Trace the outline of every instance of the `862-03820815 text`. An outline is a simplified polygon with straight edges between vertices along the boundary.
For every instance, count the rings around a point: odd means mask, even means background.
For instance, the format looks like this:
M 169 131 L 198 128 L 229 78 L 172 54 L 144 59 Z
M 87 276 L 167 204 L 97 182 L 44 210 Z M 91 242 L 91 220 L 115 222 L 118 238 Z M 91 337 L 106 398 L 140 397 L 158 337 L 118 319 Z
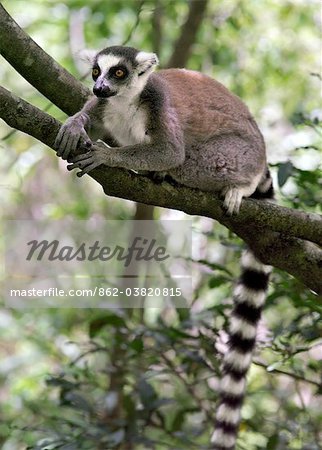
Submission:
M 121 296 L 130 297 L 182 297 L 182 291 L 180 287 L 173 288 L 161 287 L 163 288 L 155 287 L 128 287 L 123 289 L 116 287 L 100 287 L 96 286 L 96 287 L 85 289 L 69 289 L 67 290 L 54 287 L 43 289 L 32 288 L 30 289 L 10 289 L 9 293 L 10 297 L 97 297 L 117 297 Z

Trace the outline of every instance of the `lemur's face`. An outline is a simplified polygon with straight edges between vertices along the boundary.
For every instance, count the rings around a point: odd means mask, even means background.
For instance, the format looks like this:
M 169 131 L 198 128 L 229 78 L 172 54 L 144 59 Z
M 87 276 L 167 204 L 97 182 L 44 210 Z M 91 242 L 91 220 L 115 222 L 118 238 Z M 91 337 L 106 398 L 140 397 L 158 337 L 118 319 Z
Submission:
M 120 96 L 133 97 L 141 92 L 149 76 L 158 63 L 158 59 L 156 55 L 152 53 L 141 52 L 131 47 L 116 47 L 109 47 L 99 52 L 95 57 L 92 69 L 92 76 L 95 83 L 93 89 L 94 94 L 98 97 L 108 98 L 109 97 Z

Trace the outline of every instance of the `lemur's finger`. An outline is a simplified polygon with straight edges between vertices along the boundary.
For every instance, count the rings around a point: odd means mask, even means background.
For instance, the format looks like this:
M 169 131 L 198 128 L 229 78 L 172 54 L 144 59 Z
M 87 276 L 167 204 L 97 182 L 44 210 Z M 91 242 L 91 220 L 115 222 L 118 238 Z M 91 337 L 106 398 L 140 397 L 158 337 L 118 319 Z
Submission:
M 62 133 L 62 137 L 59 145 L 59 149 L 57 153 L 59 155 L 57 156 L 62 156 L 70 138 L 70 133 L 63 131 Z
M 79 165 L 77 164 L 71 164 L 67 165 L 67 170 L 70 171 L 76 168 L 79 168 Z
M 70 153 L 74 151 L 76 149 L 78 141 L 79 141 L 79 136 L 75 135 L 70 135 L 65 147 L 63 150 L 62 155 L 62 159 L 67 160 L 68 157 Z
M 58 150 L 58 152 L 60 147 L 60 143 L 62 136 L 61 129 L 60 129 L 56 136 L 54 144 L 54 148 Z
M 78 178 L 79 177 L 83 177 L 82 176 L 88 173 L 102 164 L 100 164 L 96 162 L 93 162 L 93 163 L 87 166 L 86 168 L 82 169 L 82 171 L 77 173 Z
M 92 158 L 93 155 L 91 151 L 89 151 L 85 153 L 74 157 L 71 160 L 72 163 L 76 163 L 80 161 L 85 161 L 91 158 Z

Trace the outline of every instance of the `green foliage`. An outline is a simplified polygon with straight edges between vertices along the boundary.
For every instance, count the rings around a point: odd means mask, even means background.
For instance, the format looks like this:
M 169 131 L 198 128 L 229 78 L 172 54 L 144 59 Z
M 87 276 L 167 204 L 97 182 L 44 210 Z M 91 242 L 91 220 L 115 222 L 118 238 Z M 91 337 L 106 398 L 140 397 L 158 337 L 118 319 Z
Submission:
M 237 274 L 241 243 L 216 224 L 211 234 L 203 219 L 194 219 L 201 237 L 196 243 L 198 280 L 192 309 L 135 311 L 97 310 L 33 310 L 21 312 L 2 309 L 0 313 L 1 370 L 0 446 L 5 450 L 84 450 L 120 449 L 125 442 L 132 442 L 135 450 L 206 449 L 213 426 L 219 372 L 221 332 L 230 311 L 231 282 Z M 208 11 L 198 35 L 188 66 L 216 77 L 244 99 L 258 120 L 267 141 L 268 157 L 277 180 L 279 202 L 290 207 L 321 213 L 321 113 L 318 90 L 320 82 L 318 73 L 320 44 L 314 28 L 319 8 L 316 1 L 233 0 L 229 2 L 209 2 Z M 238 450 L 320 450 L 322 414 L 318 394 L 322 395 L 321 335 L 321 306 L 315 295 L 284 273 L 275 269 L 260 331 L 260 347 L 249 377 L 249 388 L 244 408 Z M 69 41 L 70 14 L 84 7 L 81 24 L 88 48 L 124 43 L 152 51 L 154 35 L 153 14 L 158 3 L 162 8 L 160 61 L 165 65 L 187 14 L 189 4 L 185 1 L 94 1 L 72 0 L 65 2 L 30 0 L 27 9 L 24 2 L 3 1 L 6 8 L 43 48 L 79 78 L 87 71 L 84 67 L 79 74 L 77 62 L 70 57 Z M 51 218 L 55 220 L 68 216 L 78 219 L 98 218 L 129 219 L 133 213 L 133 204 L 105 197 L 93 180 L 80 180 L 66 172 L 64 164 L 29 137 L 17 132 L 2 140 L 2 180 L 0 199 L 6 218 Z M 3 62 L 0 69 L 2 84 L 63 121 L 64 115 L 53 107 Z M 1 123 L 0 136 L 4 137 L 11 131 Z M 113 411 L 116 391 L 118 410 Z
M 62 371 L 46 377 L 46 384 L 35 389 L 25 374 L 22 378 L 31 395 L 24 397 L 19 374 L 14 384 L 16 393 L 23 401 L 23 415 L 14 419 L 14 408 L 9 408 L 10 415 L 14 420 L 16 431 L 10 434 L 25 443 L 37 440 L 29 449 L 37 450 L 69 448 L 86 449 L 112 449 L 124 442 L 132 442 L 136 449 L 206 449 L 214 418 L 214 405 L 216 398 L 216 377 L 219 373 L 219 360 L 215 342 L 231 308 L 231 304 L 224 305 L 215 303 L 209 308 L 204 308 L 201 312 L 187 311 L 184 320 L 177 313 L 170 321 L 163 313 L 153 325 L 146 323 L 139 310 L 128 316 L 114 312 L 80 311 L 72 329 L 75 336 L 81 331 L 85 336 L 84 322 L 95 336 L 80 343 L 65 343 L 64 347 L 72 345 L 74 357 L 67 358 Z M 261 360 L 256 360 L 250 375 L 248 394 L 243 412 L 243 421 L 241 426 L 240 449 L 280 448 L 281 442 L 288 448 L 318 449 L 315 438 L 319 432 L 320 408 L 313 395 L 317 393 L 322 366 L 314 354 L 321 346 L 321 313 L 304 306 L 294 306 L 282 291 L 278 299 L 272 292 L 264 313 L 272 335 L 261 337 Z M 62 335 L 69 326 L 67 321 L 57 324 L 61 311 L 54 311 L 48 319 L 55 325 L 55 333 Z M 117 415 L 112 408 L 116 387 L 121 385 L 123 389 L 117 404 L 122 409 Z M 299 297 L 304 303 L 308 296 L 304 291 Z M 16 316 L 17 323 L 26 321 L 24 317 Z M 211 290 L 214 299 L 220 286 Z M 209 282 L 207 276 L 204 281 L 205 289 Z M 280 314 L 276 316 L 277 301 Z M 39 315 L 39 320 L 43 322 L 43 315 Z M 307 395 L 310 399 L 310 407 L 307 402 Z M 299 448 L 294 442 L 302 443 Z M 45 348 L 44 355 L 50 350 Z

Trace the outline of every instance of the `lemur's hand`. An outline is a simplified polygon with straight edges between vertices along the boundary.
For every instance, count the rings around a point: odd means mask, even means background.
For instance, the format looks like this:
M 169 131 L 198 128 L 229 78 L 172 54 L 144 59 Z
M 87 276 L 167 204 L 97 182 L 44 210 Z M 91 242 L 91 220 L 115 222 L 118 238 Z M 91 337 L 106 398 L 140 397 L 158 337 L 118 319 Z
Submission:
M 54 146 L 57 152 L 57 156 L 63 157 L 61 159 L 67 160 L 75 151 L 78 148 L 84 149 L 85 152 L 91 148 L 92 143 L 83 126 L 80 126 L 76 121 L 68 119 L 64 125 L 60 129 L 58 133 L 55 141 Z
M 99 139 L 94 145 L 92 149 L 86 153 L 75 157 L 71 159 L 72 164 L 68 165 L 67 168 L 69 170 L 77 169 L 77 168 L 82 170 L 76 174 L 79 178 L 101 165 L 106 165 L 110 167 L 115 167 L 115 157 L 117 153 L 113 147 L 111 152 L 111 147 Z

